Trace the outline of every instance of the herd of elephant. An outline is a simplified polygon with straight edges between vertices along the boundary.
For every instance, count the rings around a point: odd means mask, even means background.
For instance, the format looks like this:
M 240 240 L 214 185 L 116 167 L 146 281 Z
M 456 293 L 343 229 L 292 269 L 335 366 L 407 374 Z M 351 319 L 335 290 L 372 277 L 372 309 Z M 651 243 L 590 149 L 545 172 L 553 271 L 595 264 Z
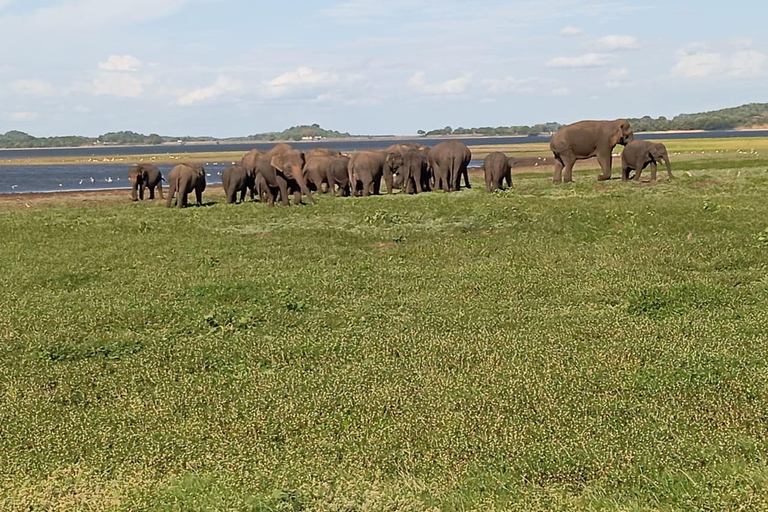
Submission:
M 227 203 L 243 202 L 249 191 L 251 199 L 274 205 L 277 201 L 288 207 L 291 194 L 296 205 L 305 197 L 314 204 L 313 191 L 341 196 L 366 196 L 379 194 L 382 178 L 390 195 L 396 188 L 411 195 L 435 190 L 460 191 L 463 177 L 464 186 L 470 188 L 468 168 L 472 155 L 468 146 L 459 140 L 448 140 L 431 148 L 415 143 L 395 144 L 384 150 L 359 151 L 349 156 L 333 150 L 318 148 L 303 152 L 285 143 L 279 143 L 268 151 L 252 150 L 243 157 L 240 163 L 228 167 L 221 175 Z M 622 180 L 630 180 L 630 171 L 635 170 L 633 180 L 639 180 L 643 170 L 650 165 L 652 181 L 656 181 L 657 163 L 665 163 L 669 178 L 673 177 L 667 150 L 663 144 L 635 139 L 629 122 L 624 119 L 610 121 L 583 121 L 564 127 L 553 136 L 550 146 L 555 158 L 554 183 L 571 182 L 574 164 L 579 160 L 596 157 L 602 171 L 597 180 L 610 180 L 614 148 L 618 145 L 625 146 L 622 156 Z M 186 207 L 189 193 L 195 192 L 197 204 L 202 204 L 202 194 L 206 187 L 205 170 L 199 164 L 183 163 L 174 167 L 167 176 L 170 189 L 165 206 L 171 207 L 175 197 L 177 207 Z M 512 168 L 515 160 L 500 152 L 488 154 L 483 164 L 486 191 L 490 192 L 512 186 Z M 157 167 L 151 164 L 138 164 L 129 169 L 133 201 L 143 200 L 145 188 L 149 190 L 149 198 L 154 200 L 155 188 L 163 200 L 162 176 Z

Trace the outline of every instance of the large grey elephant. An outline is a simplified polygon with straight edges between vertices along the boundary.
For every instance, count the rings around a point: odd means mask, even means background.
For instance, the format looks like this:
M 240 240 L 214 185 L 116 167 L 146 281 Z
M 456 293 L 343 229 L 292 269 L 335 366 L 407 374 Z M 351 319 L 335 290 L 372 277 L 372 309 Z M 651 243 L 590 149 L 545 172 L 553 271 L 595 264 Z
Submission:
M 252 175 L 242 165 L 236 164 L 226 168 L 222 175 L 222 185 L 226 195 L 227 204 L 232 204 L 236 202 L 238 193 L 240 194 L 240 202 L 244 202 L 246 193 L 250 188 L 252 196 L 254 193 L 254 184 Z
M 656 183 L 657 177 L 657 162 L 664 162 L 666 166 L 669 180 L 673 178 L 672 169 L 667 150 L 664 144 L 641 140 L 634 140 L 625 146 L 622 156 L 622 180 L 628 180 L 630 170 L 635 170 L 634 180 L 639 181 L 643 170 L 650 165 L 651 171 L 651 180 Z
M 202 194 L 206 187 L 206 181 L 204 168 L 197 164 L 184 163 L 176 166 L 172 169 L 168 176 L 168 180 L 170 189 L 166 202 L 166 207 L 171 207 L 175 195 L 178 195 L 177 202 L 177 206 L 180 208 L 186 207 L 188 200 L 188 194 L 194 191 L 196 195 L 196 200 L 198 205 L 202 205 Z
M 307 186 L 304 175 L 305 158 L 303 153 L 284 143 L 279 143 L 269 151 L 257 159 L 256 168 L 256 173 L 261 174 L 272 191 L 279 190 L 281 204 L 289 207 L 288 195 L 290 190 L 294 195 L 294 203 L 300 204 L 303 194 L 312 204 L 316 202 Z
M 428 156 L 429 165 L 434 174 L 435 188 L 441 188 L 447 192 L 460 190 L 461 181 L 461 177 L 464 176 L 466 188 L 471 188 L 468 176 L 468 167 L 472 157 L 471 152 L 467 145 L 460 141 L 454 140 L 450 140 L 438 144 L 429 151 Z
M 503 190 L 505 180 L 508 187 L 512 187 L 512 168 L 514 159 L 507 157 L 505 153 L 501 152 L 493 152 L 488 155 L 484 161 L 482 168 L 484 173 L 486 189 L 486 192 L 491 193 L 497 190 Z
M 598 177 L 599 181 L 607 180 L 611 178 L 613 149 L 618 145 L 626 145 L 634 140 L 634 135 L 629 122 L 625 118 L 611 121 L 582 121 L 561 128 L 551 139 L 550 146 L 555 158 L 554 183 L 573 182 L 572 171 L 576 161 L 597 157 L 602 172 Z
M 401 173 L 403 166 L 403 154 L 407 151 L 416 149 L 419 150 L 427 150 L 426 146 L 418 143 L 398 143 L 392 145 L 385 150 L 386 156 L 385 164 L 383 170 L 383 177 L 389 194 L 393 194 L 394 188 L 401 188 L 395 185 L 395 176 Z M 405 183 L 405 180 L 398 180 L 399 183 Z
M 376 195 L 380 194 L 381 181 L 384 171 L 385 163 L 387 155 L 387 151 L 371 150 L 366 150 L 353 153 L 348 166 L 348 173 L 349 181 L 353 194 L 357 195 L 360 190 L 363 196 Z
M 164 199 L 162 185 L 163 177 L 157 166 L 153 164 L 141 163 L 130 167 L 128 171 L 128 176 L 132 186 L 131 197 L 133 201 L 144 200 L 144 192 L 147 187 L 149 190 L 149 199 L 154 200 L 155 189 L 157 188 L 160 200 Z
M 420 193 L 430 191 L 430 178 L 428 160 L 428 150 L 413 148 L 402 152 L 402 176 L 403 180 L 402 189 L 405 193 Z
M 256 149 L 253 149 L 242 157 L 240 165 L 241 165 L 248 171 L 252 174 L 254 174 L 256 169 L 256 165 L 259 158 L 264 155 L 264 152 Z
M 329 193 L 336 194 L 336 186 L 338 186 L 338 194 L 345 197 L 350 195 L 351 193 L 348 170 L 349 166 L 350 158 L 343 155 L 332 159 L 327 172 L 328 183 L 329 189 Z
M 313 148 L 305 152 L 305 159 L 308 161 L 316 157 L 324 156 L 337 157 L 343 155 L 340 151 L 328 149 L 329 148 Z

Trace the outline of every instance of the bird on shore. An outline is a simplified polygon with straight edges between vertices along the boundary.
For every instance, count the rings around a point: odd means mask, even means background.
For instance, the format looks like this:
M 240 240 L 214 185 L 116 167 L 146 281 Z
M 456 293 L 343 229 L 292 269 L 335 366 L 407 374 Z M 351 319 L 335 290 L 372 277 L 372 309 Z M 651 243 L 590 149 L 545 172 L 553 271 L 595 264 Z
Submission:
M 16 189 L 18 186 L 19 185 L 11 185 L 11 189 Z

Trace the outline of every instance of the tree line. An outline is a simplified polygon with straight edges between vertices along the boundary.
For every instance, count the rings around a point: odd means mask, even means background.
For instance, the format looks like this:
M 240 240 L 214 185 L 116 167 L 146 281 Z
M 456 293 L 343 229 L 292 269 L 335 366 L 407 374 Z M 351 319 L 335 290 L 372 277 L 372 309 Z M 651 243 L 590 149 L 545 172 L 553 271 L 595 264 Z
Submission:
M 670 119 L 663 116 L 656 118 L 647 116 L 630 120 L 635 132 L 686 130 L 702 130 L 707 131 L 768 126 L 768 103 L 752 103 L 737 107 L 695 114 L 682 114 Z M 242 138 L 218 139 L 210 137 L 172 137 L 155 134 L 146 135 L 130 131 L 110 132 L 97 137 L 70 136 L 36 137 L 20 131 L 13 130 L 0 135 L 0 148 L 24 148 L 73 147 L 104 144 L 111 145 L 158 145 L 163 143 L 180 141 L 185 142 L 231 140 L 242 140 Z M 467 128 L 460 127 L 455 129 L 450 126 L 430 131 L 418 130 L 419 136 L 470 136 L 474 135 L 491 136 L 529 136 L 554 133 L 562 126 L 554 121 L 545 124 L 510 126 Z M 324 129 L 317 124 L 296 126 L 279 132 L 269 132 L 247 136 L 245 140 L 262 141 L 298 141 L 309 138 L 347 138 L 354 137 L 350 133 Z

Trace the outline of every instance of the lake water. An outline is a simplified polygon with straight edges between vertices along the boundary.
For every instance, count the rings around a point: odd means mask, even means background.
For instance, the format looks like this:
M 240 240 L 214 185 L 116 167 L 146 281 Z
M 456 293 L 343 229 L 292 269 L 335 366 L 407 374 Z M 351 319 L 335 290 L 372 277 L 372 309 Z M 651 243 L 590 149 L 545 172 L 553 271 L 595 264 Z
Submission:
M 127 178 L 127 164 L 11 166 L 2 164 L 3 160 L 30 158 L 71 157 L 95 157 L 104 158 L 121 155 L 215 152 L 245 152 L 253 148 L 267 150 L 275 143 L 234 143 L 115 147 L 92 147 L 45 149 L 0 150 L 0 194 L 31 192 L 75 191 L 131 188 Z M 306 150 L 315 147 L 325 147 L 346 152 L 387 147 L 393 141 L 379 140 L 354 140 L 304 142 L 293 143 L 296 147 Z M 637 138 L 662 140 L 669 139 L 725 138 L 742 137 L 768 137 L 768 130 L 729 132 L 638 134 Z M 518 144 L 548 142 L 550 137 L 472 137 L 459 139 L 469 144 L 480 145 Z M 220 174 L 231 162 L 211 162 L 206 168 L 208 183 L 212 185 L 220 184 Z M 416 142 L 431 146 L 440 143 L 441 139 L 413 138 L 399 142 Z M 160 169 L 165 176 L 173 165 L 160 165 Z M 478 166 L 481 162 L 473 162 L 472 166 Z

